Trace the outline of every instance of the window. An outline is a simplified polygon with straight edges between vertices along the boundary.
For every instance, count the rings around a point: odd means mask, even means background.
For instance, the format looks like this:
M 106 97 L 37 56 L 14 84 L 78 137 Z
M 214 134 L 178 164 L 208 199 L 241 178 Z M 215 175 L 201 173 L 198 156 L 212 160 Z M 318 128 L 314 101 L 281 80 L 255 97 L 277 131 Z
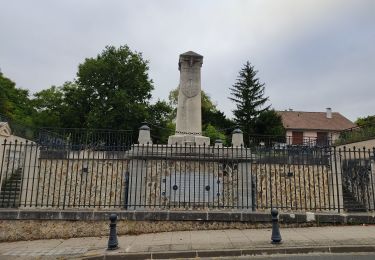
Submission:
M 303 132 L 297 131 L 293 131 L 292 134 L 292 144 L 295 145 L 302 145 L 303 143 Z
M 317 132 L 317 145 L 320 146 L 326 146 L 328 143 L 328 133 L 326 132 Z

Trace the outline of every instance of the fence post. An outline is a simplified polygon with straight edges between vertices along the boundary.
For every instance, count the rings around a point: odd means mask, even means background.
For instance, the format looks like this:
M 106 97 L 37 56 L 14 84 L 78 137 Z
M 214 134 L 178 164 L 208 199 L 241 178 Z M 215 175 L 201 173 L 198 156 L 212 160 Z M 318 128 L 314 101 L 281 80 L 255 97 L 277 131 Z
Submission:
M 342 154 L 341 148 L 337 151 L 336 147 L 333 147 L 333 153 L 331 153 L 331 174 L 333 175 L 331 179 L 332 183 L 333 184 L 329 186 L 332 187 L 332 191 L 330 193 L 332 197 L 333 198 L 330 198 L 334 210 L 340 213 L 342 208 L 343 208 L 343 199 L 342 184 L 342 180 L 341 159 L 340 158 Z
M 128 208 L 128 204 L 129 192 L 129 173 L 127 170 L 125 173 L 124 194 L 125 192 L 124 197 L 124 207 L 127 211 Z

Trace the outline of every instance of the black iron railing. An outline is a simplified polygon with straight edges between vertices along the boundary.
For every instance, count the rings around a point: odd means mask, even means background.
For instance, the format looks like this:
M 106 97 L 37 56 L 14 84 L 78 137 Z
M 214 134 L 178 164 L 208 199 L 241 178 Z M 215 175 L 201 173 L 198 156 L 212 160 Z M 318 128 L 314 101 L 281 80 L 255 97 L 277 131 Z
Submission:
M 71 128 L 40 128 L 37 143 L 44 147 L 62 147 L 60 146 L 68 147 L 72 150 L 80 150 L 85 149 L 102 150 L 119 148 L 128 150 L 133 142 L 133 132 L 130 130 L 119 130 L 97 129 Z
M 344 149 L 312 147 L 307 148 L 287 147 L 278 148 L 210 147 L 202 146 L 132 145 L 129 150 L 127 145 L 101 146 L 99 150 L 89 146 L 74 147 L 69 143 L 48 145 L 31 142 L 23 143 L 7 141 L 0 145 L 0 174 L 1 178 L 0 207 L 53 208 L 65 209 L 80 208 L 115 208 L 129 210 L 167 209 L 172 210 L 229 210 L 262 211 L 275 207 L 287 211 L 339 211 L 346 210 L 373 211 L 375 207 L 375 187 L 374 150 L 356 149 Z
M 249 145 L 252 147 L 265 147 L 277 149 L 280 149 L 292 147 L 328 147 L 332 145 L 332 139 L 329 135 L 322 137 L 304 137 L 284 136 L 262 135 L 250 135 L 249 138 Z
M 338 140 L 336 140 L 335 144 L 338 145 L 342 145 L 351 143 L 364 141 L 372 139 L 375 139 L 375 124 L 366 124 L 368 125 L 359 126 L 347 129 L 340 132 Z

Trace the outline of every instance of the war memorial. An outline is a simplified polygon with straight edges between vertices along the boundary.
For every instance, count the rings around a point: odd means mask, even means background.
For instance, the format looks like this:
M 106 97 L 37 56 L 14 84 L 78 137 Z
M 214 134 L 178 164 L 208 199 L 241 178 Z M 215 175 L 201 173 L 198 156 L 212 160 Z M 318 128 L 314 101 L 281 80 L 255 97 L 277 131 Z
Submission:
M 178 68 L 180 76 L 175 134 L 170 135 L 166 144 L 155 144 L 152 140 L 152 130 L 147 123 L 140 124 L 136 142 L 126 134 L 99 138 L 96 132 L 85 132 L 84 138 L 76 138 L 75 133 L 61 134 L 50 132 L 43 133 L 38 141 L 17 140 L 8 135 L 1 146 L 1 178 L 0 203 L 2 208 L 37 209 L 85 209 L 104 210 L 115 209 L 127 211 L 152 210 L 171 210 L 241 212 L 264 212 L 274 207 L 286 212 L 302 212 L 306 211 L 329 212 L 337 212 L 350 209 L 361 211 L 374 209 L 373 167 L 372 152 L 365 150 L 354 151 L 343 148 L 310 146 L 286 146 L 281 148 L 272 146 L 258 146 L 246 147 L 241 129 L 234 128 L 230 137 L 230 143 L 226 144 L 221 140 L 212 140 L 202 134 L 201 103 L 201 69 L 203 62 L 203 56 L 191 51 L 179 55 Z M 96 142 L 89 142 L 95 136 Z

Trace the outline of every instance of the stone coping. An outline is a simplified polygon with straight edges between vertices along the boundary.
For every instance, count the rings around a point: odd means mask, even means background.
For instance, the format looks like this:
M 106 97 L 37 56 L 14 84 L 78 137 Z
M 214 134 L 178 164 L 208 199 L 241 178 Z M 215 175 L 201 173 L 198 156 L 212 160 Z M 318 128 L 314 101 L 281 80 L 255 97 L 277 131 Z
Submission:
M 238 147 L 227 147 L 201 146 L 202 147 L 194 146 L 186 146 L 178 145 L 180 146 L 168 145 L 133 145 L 130 151 L 126 152 L 126 156 L 129 158 L 145 158 L 156 159 L 165 158 L 183 160 L 219 160 L 228 159 L 247 160 L 251 160 L 257 158 L 251 152 L 250 148 Z
M 60 210 L 38 209 L 0 209 L 0 220 L 63 220 L 76 221 L 80 220 L 87 221 L 108 221 L 110 214 L 116 213 L 119 220 L 142 221 L 192 221 L 215 222 L 245 222 L 258 223 L 271 222 L 271 217 L 270 213 L 263 212 L 215 211 L 145 211 L 103 210 L 99 211 L 95 210 Z M 335 224 L 375 224 L 375 212 L 369 213 L 318 213 L 308 212 L 288 213 L 282 212 L 279 216 L 279 221 L 281 224 L 298 223 Z
M 203 258 L 210 257 L 214 258 L 221 257 L 236 257 L 266 256 L 277 255 L 280 257 L 289 255 L 306 254 L 316 253 L 323 254 L 327 254 L 327 256 L 332 256 L 332 254 L 357 253 L 375 253 L 375 246 L 368 245 L 360 246 L 349 245 L 329 246 L 315 246 L 293 247 L 285 247 L 276 245 L 272 247 L 264 247 L 241 249 L 230 249 L 208 250 L 180 251 L 153 252 L 137 253 L 122 253 L 107 251 L 94 256 L 85 256 L 81 259 L 99 260 L 102 259 L 130 259 L 138 260 L 141 259 L 172 259 Z

